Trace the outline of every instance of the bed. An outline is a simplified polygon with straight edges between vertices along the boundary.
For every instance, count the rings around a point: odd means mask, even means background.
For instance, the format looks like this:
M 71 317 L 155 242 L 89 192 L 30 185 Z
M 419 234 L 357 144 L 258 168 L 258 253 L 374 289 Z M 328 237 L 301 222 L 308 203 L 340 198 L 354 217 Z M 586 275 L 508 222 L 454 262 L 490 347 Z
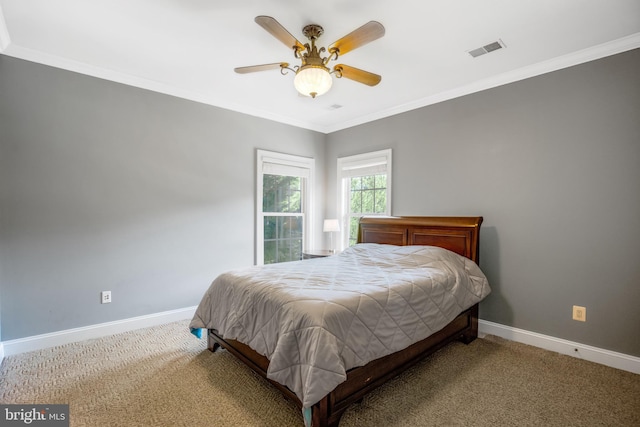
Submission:
M 256 267 L 225 273 L 215 280 L 203 298 L 190 325 L 193 330 L 206 329 L 209 350 L 226 349 L 271 383 L 302 409 L 306 425 L 314 427 L 337 426 L 346 408 L 369 392 L 451 341 L 458 340 L 468 344 L 477 337 L 478 319 L 478 304 L 490 291 L 486 278 L 479 269 L 479 232 L 483 217 L 367 217 L 360 219 L 357 245 L 331 257 Z M 436 294 L 423 297 L 427 289 Z M 283 295 L 273 296 L 282 289 Z M 344 286 L 343 277 L 350 283 Z

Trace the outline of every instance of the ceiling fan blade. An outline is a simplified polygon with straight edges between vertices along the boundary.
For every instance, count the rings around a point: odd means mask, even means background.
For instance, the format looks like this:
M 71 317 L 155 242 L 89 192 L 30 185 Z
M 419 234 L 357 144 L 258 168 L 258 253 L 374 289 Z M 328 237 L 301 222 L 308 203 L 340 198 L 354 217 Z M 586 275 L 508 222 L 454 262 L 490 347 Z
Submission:
M 376 21 L 370 21 L 332 44 L 328 47 L 330 52 L 337 50 L 339 55 L 343 55 L 363 45 L 382 37 L 385 33 L 385 29 L 383 25 Z
M 265 29 L 268 32 L 283 43 L 288 47 L 292 49 L 296 49 L 303 50 L 305 49 L 304 45 L 300 42 L 283 27 L 278 21 L 273 18 L 269 16 L 258 16 L 255 18 L 255 22 Z
M 234 68 L 235 73 L 244 74 L 255 72 L 265 71 L 275 69 L 280 69 L 288 67 L 289 64 L 285 62 L 275 63 L 258 65 L 241 67 Z
M 334 67 L 334 70 L 338 76 L 353 80 L 370 86 L 374 86 L 381 82 L 381 76 L 373 73 L 362 70 L 357 68 L 342 64 L 339 64 Z

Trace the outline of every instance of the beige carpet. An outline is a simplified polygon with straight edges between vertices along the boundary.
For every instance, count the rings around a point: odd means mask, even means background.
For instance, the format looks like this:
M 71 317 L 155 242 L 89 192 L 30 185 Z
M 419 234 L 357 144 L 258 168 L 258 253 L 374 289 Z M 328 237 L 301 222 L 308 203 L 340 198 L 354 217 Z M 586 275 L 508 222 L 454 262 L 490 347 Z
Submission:
M 294 405 L 285 400 L 280 393 L 225 351 L 209 353 L 203 340 L 198 340 L 188 332 L 186 321 L 166 325 L 14 356 L 6 357 L 0 369 L 0 403 L 69 403 L 71 426 L 303 426 L 302 416 Z M 366 397 L 361 404 L 352 405 L 342 418 L 341 427 L 374 426 L 640 426 L 640 376 L 493 337 L 485 337 L 467 346 L 455 342 Z

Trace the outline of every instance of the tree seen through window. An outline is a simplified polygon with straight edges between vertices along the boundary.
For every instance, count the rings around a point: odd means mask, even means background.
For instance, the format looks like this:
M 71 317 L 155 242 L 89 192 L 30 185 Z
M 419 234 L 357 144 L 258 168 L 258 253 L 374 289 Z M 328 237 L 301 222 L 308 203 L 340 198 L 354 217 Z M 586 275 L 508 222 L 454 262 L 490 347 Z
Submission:
M 350 209 L 349 246 L 355 244 L 357 239 L 358 224 L 359 218 L 365 215 L 384 214 L 387 208 L 387 178 L 386 174 L 377 174 L 350 178 Z
M 264 174 L 263 178 L 264 264 L 297 260 L 301 259 L 303 240 L 302 180 L 305 178 L 289 176 Z

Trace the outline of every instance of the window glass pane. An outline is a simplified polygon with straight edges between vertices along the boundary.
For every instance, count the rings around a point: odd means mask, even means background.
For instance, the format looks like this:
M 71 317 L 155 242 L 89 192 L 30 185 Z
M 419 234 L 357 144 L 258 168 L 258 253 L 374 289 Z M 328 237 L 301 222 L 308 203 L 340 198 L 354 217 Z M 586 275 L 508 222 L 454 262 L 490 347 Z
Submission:
M 362 191 L 358 190 L 356 191 L 352 191 L 350 197 L 351 198 L 350 209 L 351 212 L 362 212 L 362 205 L 361 192 Z
M 375 187 L 375 177 L 372 175 L 368 176 L 366 176 L 362 177 L 362 188 L 365 189 L 371 189 Z
M 300 260 L 302 256 L 302 239 L 282 239 L 277 241 L 276 251 L 276 258 L 274 262 L 283 262 Z M 267 246 L 265 241 L 265 264 L 267 263 L 266 254 L 266 248 Z
M 290 257 L 287 261 L 291 261 L 300 260 L 302 259 L 302 239 L 294 239 L 292 241 Z
M 293 212 L 302 213 L 301 190 L 302 185 L 301 180 L 304 178 L 265 174 L 263 177 L 263 212 Z
M 278 217 L 276 221 L 277 225 L 277 238 L 280 239 L 285 239 L 289 237 L 290 233 L 286 222 L 287 218 L 285 217 Z
M 278 243 L 278 253 L 277 262 L 282 262 L 286 260 L 289 260 L 290 256 L 290 242 L 287 240 L 280 240 Z
M 275 239 L 276 235 L 276 217 L 270 216 L 265 216 L 264 219 L 263 223 L 264 227 L 263 226 L 264 232 L 264 239 L 267 240 L 271 239 Z
M 276 197 L 276 193 L 275 189 L 277 185 L 276 186 L 275 180 L 276 176 L 272 175 L 263 175 L 263 212 L 275 212 Z
M 265 240 L 264 243 L 264 264 L 269 264 L 277 262 L 277 241 L 273 240 L 269 241 Z
M 264 219 L 264 264 L 297 260 L 301 259 L 302 252 L 303 232 L 303 218 L 300 216 L 266 216 Z
M 290 217 L 290 234 L 291 238 L 297 239 L 301 239 L 303 235 L 303 222 L 302 217 L 298 216 L 294 217 Z
M 387 194 L 386 188 L 387 178 L 385 174 L 379 174 L 366 176 L 350 178 L 350 209 L 349 214 L 350 218 L 348 231 L 349 237 L 349 245 L 355 244 L 357 239 L 358 220 L 360 216 L 368 214 L 383 214 L 386 212 L 387 204 L 386 198 Z
M 349 246 L 350 246 L 354 245 L 357 241 L 357 237 L 358 227 L 359 217 L 351 217 L 350 219 L 349 236 Z
M 288 188 L 286 196 L 288 208 L 285 212 L 301 212 L 301 178 L 297 177 L 286 177 L 288 182 Z
M 351 190 L 358 190 L 362 188 L 362 181 L 361 177 L 355 177 L 350 179 L 351 183 L 350 182 Z
M 373 213 L 374 211 L 374 194 L 375 194 L 374 190 L 365 190 L 367 191 L 362 191 L 362 208 L 361 212 L 364 213 Z
M 377 189 L 379 190 L 375 190 L 375 207 L 374 212 L 377 213 L 381 214 L 386 212 L 386 189 Z
M 297 190 L 291 192 L 289 196 L 289 210 L 286 212 L 294 212 L 298 213 L 302 212 L 301 196 L 301 192 L 298 188 Z
M 303 222 L 301 217 L 289 216 L 285 216 L 283 217 L 277 217 L 277 234 L 279 239 L 302 238 L 302 228 Z

